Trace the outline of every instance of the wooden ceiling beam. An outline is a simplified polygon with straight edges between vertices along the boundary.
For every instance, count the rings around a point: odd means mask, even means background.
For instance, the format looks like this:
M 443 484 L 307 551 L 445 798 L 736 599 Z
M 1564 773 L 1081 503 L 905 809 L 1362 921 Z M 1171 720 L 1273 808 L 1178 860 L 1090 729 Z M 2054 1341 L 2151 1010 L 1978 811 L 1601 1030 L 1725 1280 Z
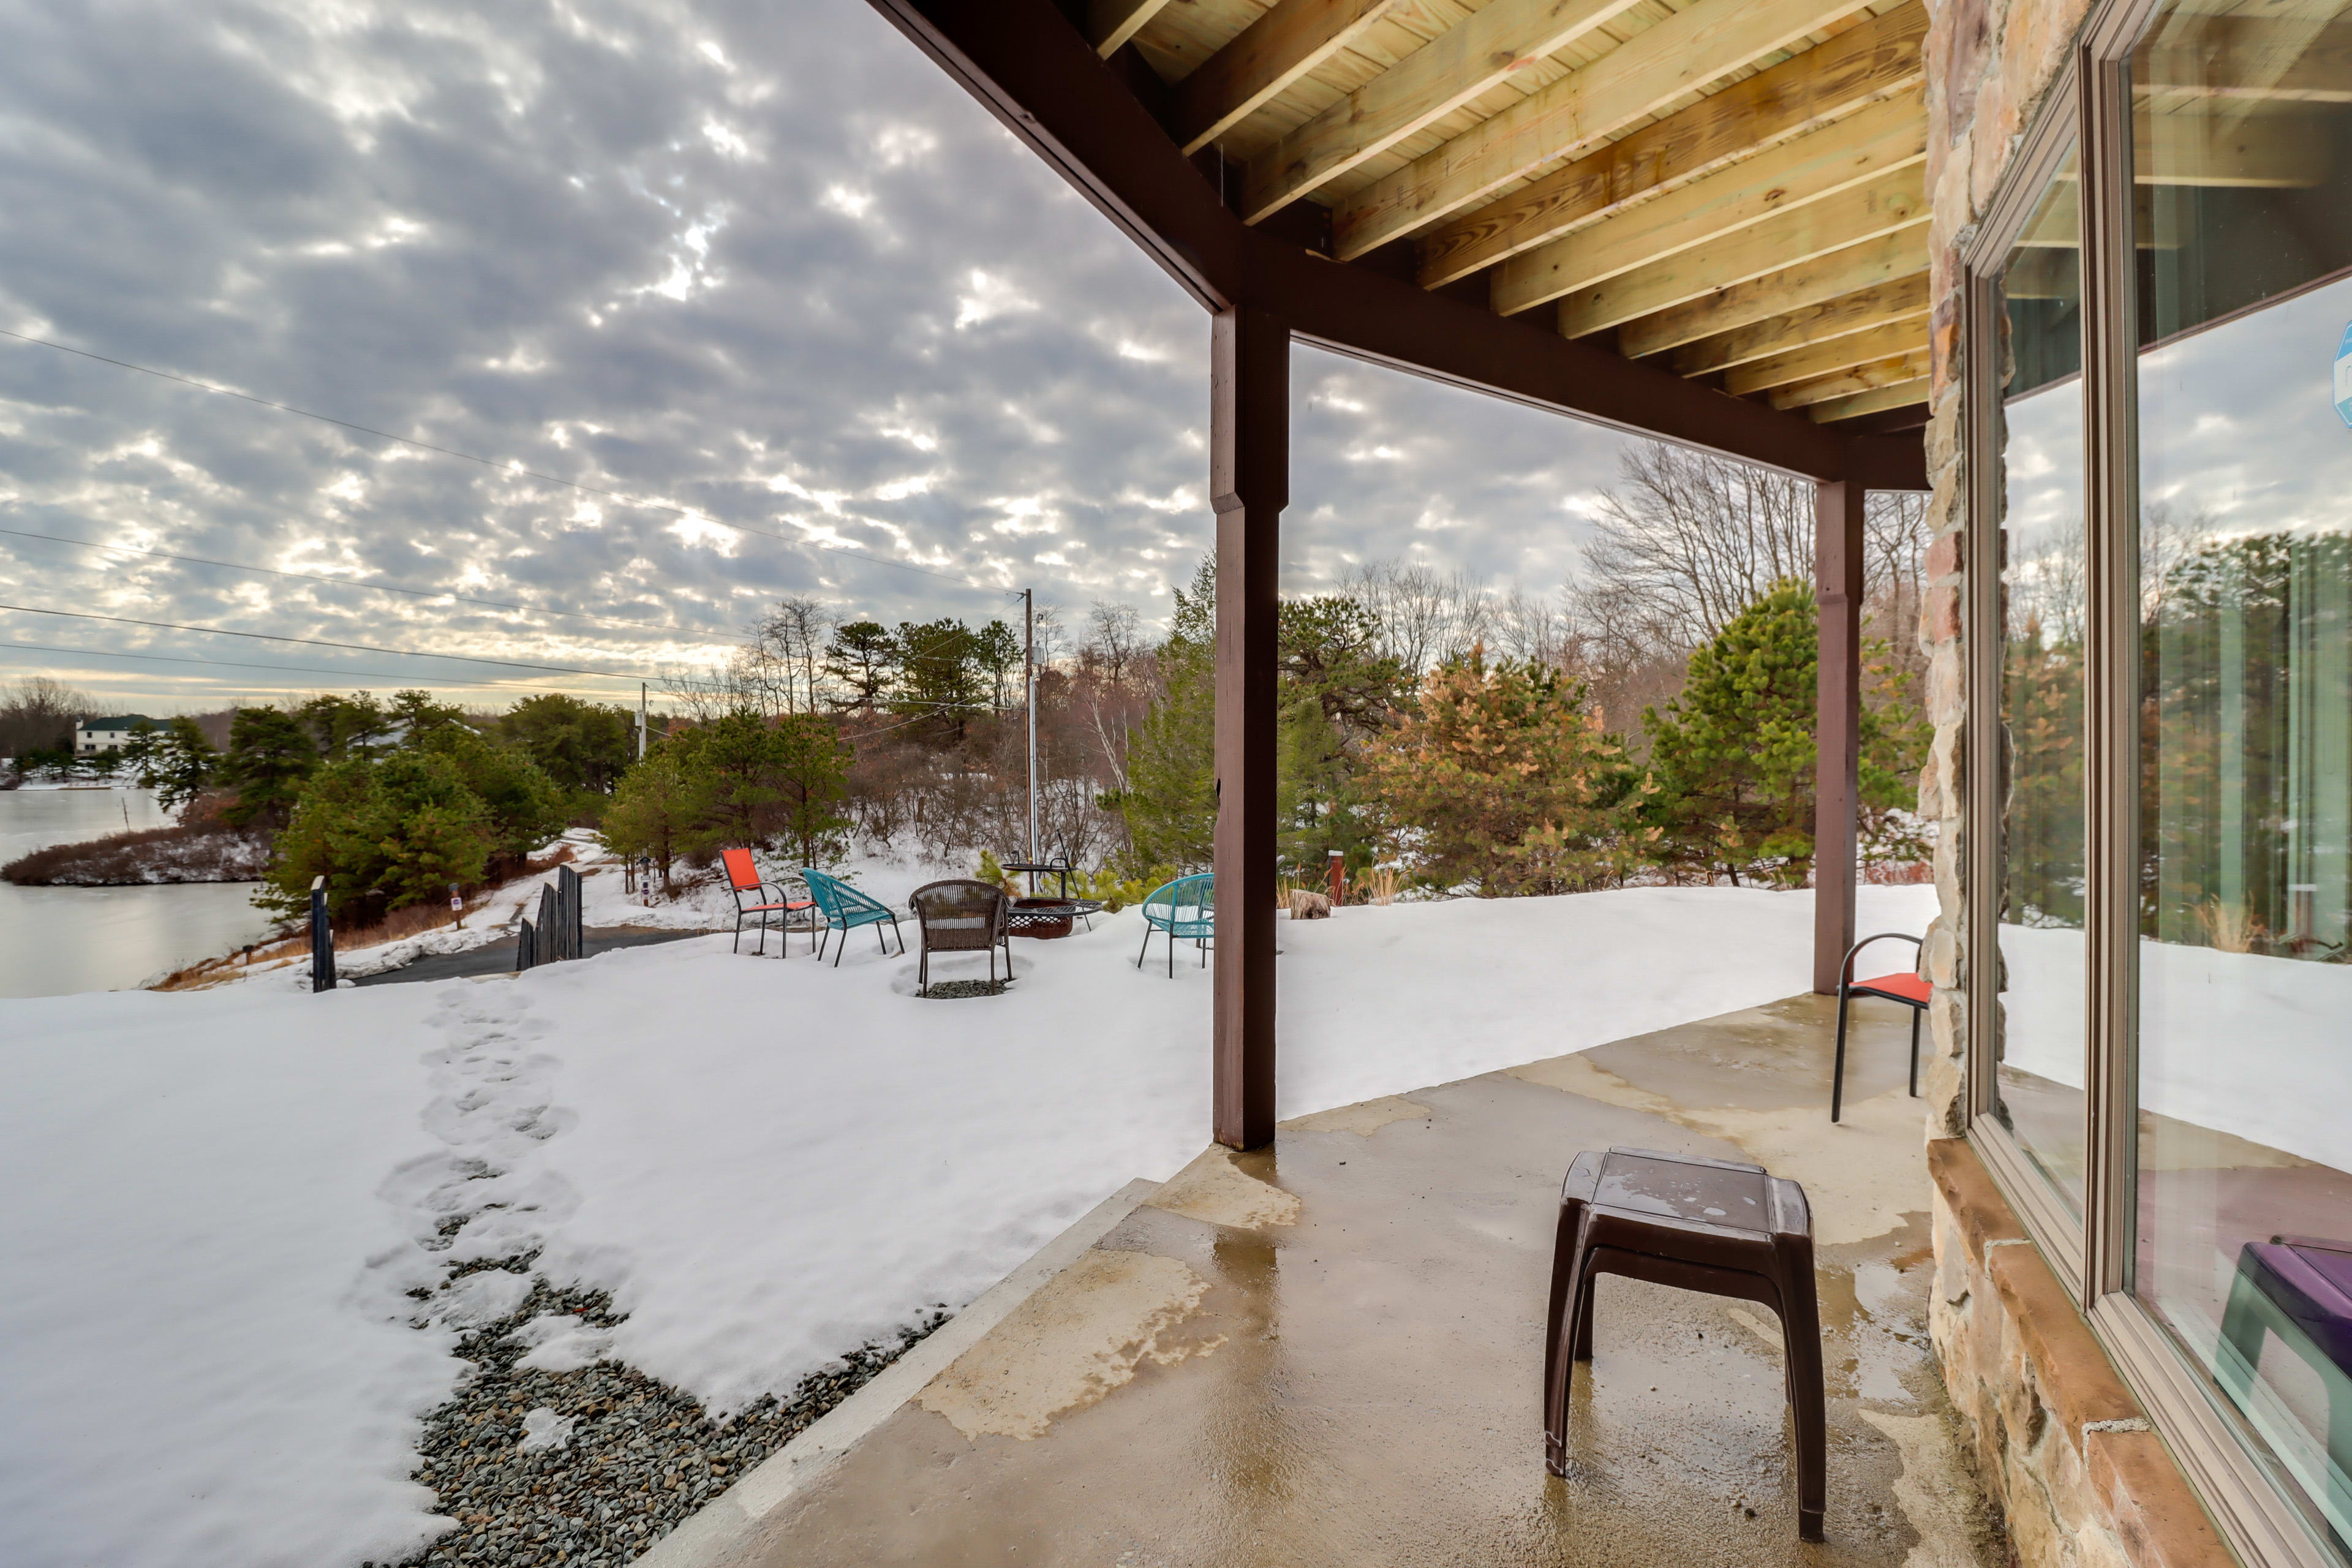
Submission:
M 1924 312 L 1749 362 L 1726 373 L 1725 388 L 1737 395 L 1748 395 L 1838 373 L 1849 367 L 1910 352 L 1927 341 L 1928 321 Z
M 1500 263 L 1491 283 L 1491 308 L 1504 314 L 1517 313 L 1718 240 L 1780 214 L 1792 212 L 1925 162 L 1927 130 L 1924 100 L 1915 92 L 1883 101 L 1813 133 L 1783 143 Z
M 1807 412 L 1815 422 L 1824 424 L 1927 403 L 1932 384 L 1924 374 L 1920 379 L 1854 394 L 1811 405 Z
M 1773 390 L 1767 399 L 1774 408 L 1784 410 L 1802 408 L 1866 392 L 1908 384 L 1927 376 L 1932 369 L 1928 346 L 1923 342 L 1909 351 L 1877 360 L 1849 366 L 1836 373 Z
M 1585 151 L 1687 95 L 1862 9 L 1863 0 L 1696 0 L 1577 70 L 1487 119 L 1338 205 L 1334 214 L 1334 255 L 1349 260 L 1491 195 L 1549 163 Z
M 1919 315 L 1760 360 L 1726 374 L 1726 390 L 1743 396 L 1786 388 L 1841 374 L 1853 369 L 1924 351 L 1928 340 L 1927 319 Z
M 1575 339 L 1725 290 L 1878 237 L 1920 227 L 1929 216 L 1922 165 L 1914 163 L 1893 174 L 1788 212 L 1777 213 L 1701 248 L 1684 251 L 1564 296 L 1559 302 L 1559 331 Z
M 1494 0 L 1289 133 L 1251 163 L 1244 184 L 1243 218 L 1253 224 L 1390 147 L 1632 8 L 1639 0 Z
M 2175 14 L 2165 18 L 2157 39 L 2136 53 L 2132 76 L 2135 91 L 2162 97 L 2205 97 L 2336 103 L 2352 101 L 2352 21 L 2334 19 L 2316 27 L 2300 17 Z
M 1087 8 L 1087 30 L 1088 40 L 1100 57 L 1107 58 L 1129 41 L 1170 0 L 1089 0 Z
M 1925 224 L 1879 237 L 1620 325 L 1616 338 L 1622 354 L 1637 359 L 1793 312 L 1927 271 L 1928 261 Z
M 1917 85 L 1923 79 L 1922 49 L 1927 19 L 1923 4 L 1915 0 L 1604 146 L 1435 230 L 1419 244 L 1419 283 L 1434 289 L 1603 217 L 1622 205 L 1670 187 L 1853 112 L 1875 100 Z
M 1172 89 L 1171 131 L 1187 155 L 1198 152 L 1344 48 L 1407 0 L 1280 0 Z
M 1723 371 L 1914 317 L 1926 318 L 1930 309 L 1928 275 L 1923 271 L 1703 338 L 1676 349 L 1672 362 L 1675 373 L 1689 376 Z

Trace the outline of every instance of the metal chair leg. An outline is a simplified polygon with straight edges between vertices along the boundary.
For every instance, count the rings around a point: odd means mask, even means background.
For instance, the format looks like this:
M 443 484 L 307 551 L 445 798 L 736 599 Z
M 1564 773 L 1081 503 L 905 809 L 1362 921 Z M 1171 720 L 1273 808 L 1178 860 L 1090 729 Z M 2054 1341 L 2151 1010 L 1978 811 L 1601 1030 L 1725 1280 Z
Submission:
M 1839 1121 L 1842 1110 L 1843 1070 L 1845 1058 L 1850 988 L 1842 984 L 1840 990 L 1833 1074 L 1833 1085 L 1831 1118 L 1833 1124 Z
M 1925 1009 L 1914 1007 L 1911 1029 L 1909 1083 L 1909 1095 L 1913 1098 L 1919 1097 L 1918 1079 L 1918 1061 L 1920 1029 Z
M 1144 925 L 1142 944 L 1139 948 L 1136 967 L 1140 970 L 1145 957 L 1148 953 L 1148 944 L 1152 929 L 1148 920 Z

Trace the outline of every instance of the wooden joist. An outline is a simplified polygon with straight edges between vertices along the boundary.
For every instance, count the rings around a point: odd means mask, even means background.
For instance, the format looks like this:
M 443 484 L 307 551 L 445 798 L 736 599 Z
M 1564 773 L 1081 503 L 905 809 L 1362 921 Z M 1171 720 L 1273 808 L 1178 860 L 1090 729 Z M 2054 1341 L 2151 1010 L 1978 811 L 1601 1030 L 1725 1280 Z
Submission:
M 1187 156 L 1205 146 L 1351 43 L 1406 0 L 1281 0 L 1176 85 L 1171 126 Z
M 1099 55 L 1107 58 L 1128 42 L 1163 8 L 1169 0 L 1088 0 L 1087 10 L 1087 37 Z
M 1925 315 L 1909 317 L 1751 362 L 1726 373 L 1725 390 L 1743 396 L 1835 374 L 1851 367 L 1914 352 L 1927 342 L 1928 327 Z
M 2225 188 L 2306 188 L 2319 184 L 2328 174 L 2330 146 L 2326 127 L 2298 114 L 2223 115 L 2208 105 L 2186 113 L 2136 113 L 2134 120 L 2134 174 L 2138 184 Z
M 1559 300 L 1559 327 L 1563 335 L 1575 338 L 1706 298 L 1880 237 L 1912 232 L 1912 245 L 1924 255 L 1924 237 L 1917 234 L 1928 217 L 1922 165 L 1913 165 L 1789 212 L 1776 214 L 1701 248 L 1684 251 L 1594 286 L 1580 288 Z M 1810 302 L 1792 299 L 1781 310 Z
M 1242 216 L 1253 224 L 1428 125 L 1632 8 L 1639 0 L 1495 0 L 1297 128 L 1251 163 L 1244 187 Z
M 1880 359 L 1846 366 L 1836 373 L 1776 389 L 1768 395 L 1772 407 L 1782 409 L 1807 407 L 1864 392 L 1908 384 L 1927 376 L 1932 369 L 1928 346 L 1923 342 L 1904 352 Z
M 1928 400 L 1931 383 L 1924 376 L 1917 380 L 1863 392 L 1817 404 L 1806 410 L 1816 423 L 1828 423 L 1924 404 Z
M 1921 81 L 1926 12 L 1917 0 L 1913 1 L 1593 152 L 1433 231 L 1420 243 L 1418 282 L 1434 288 L 1610 216 L 1618 207 L 1821 126 Z
M 1900 321 L 1927 317 L 1930 308 L 1928 274 L 1925 270 L 1702 338 L 1675 349 L 1672 363 L 1676 374 L 1691 376 L 1722 371 L 1868 331 Z
M 2164 17 L 2156 38 L 2135 54 L 2132 81 L 2137 94 L 2162 99 L 2219 98 L 2335 103 L 2352 100 L 2352 21 L 2338 18 L 2319 25 L 2293 16 L 2214 16 L 2183 11 Z
M 1559 158 L 1574 156 L 1684 97 L 1862 9 L 1861 0 L 1697 0 L 1688 8 L 1663 19 L 1586 66 L 1483 121 L 1409 164 L 1337 205 L 1334 216 L 1334 254 L 1346 260 L 1478 202 Z
M 1617 339 L 1622 354 L 1630 359 L 1639 358 L 1811 307 L 1927 271 L 1928 263 L 1925 222 L 1620 325 Z
M 1778 214 L 1787 214 L 1925 162 L 1927 121 L 1924 103 L 1916 93 L 1906 93 L 1684 185 L 1502 262 L 1492 278 L 1491 306 L 1500 313 L 1514 314 L 1700 247 L 1710 247 Z

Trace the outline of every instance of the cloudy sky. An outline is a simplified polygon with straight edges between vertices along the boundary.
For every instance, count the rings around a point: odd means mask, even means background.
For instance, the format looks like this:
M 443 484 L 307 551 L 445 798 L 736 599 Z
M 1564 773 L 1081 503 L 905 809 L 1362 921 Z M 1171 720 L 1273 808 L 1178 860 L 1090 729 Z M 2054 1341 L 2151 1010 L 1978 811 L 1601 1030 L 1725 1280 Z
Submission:
M 605 680 L 0 611 L 8 670 L 64 676 L 113 705 L 164 711 L 332 688 L 505 679 L 634 696 L 635 678 L 715 658 L 763 600 L 804 592 L 882 619 L 1000 614 L 1023 584 L 1076 619 L 1095 599 L 1130 603 L 1155 623 L 1211 534 L 1204 496 L 1206 317 L 859 0 L 401 4 L 206 0 L 70 5 L 0 2 L 0 599 L 10 605 L 592 668 Z M 1311 592 L 1355 560 L 1399 555 L 1547 591 L 1570 569 L 1584 509 L 1616 470 L 1615 435 L 1302 350 L 1285 587 Z M 86 547 L 94 542 L 337 579 L 338 584 Z M 356 583 L 464 595 L 494 605 L 357 588 Z

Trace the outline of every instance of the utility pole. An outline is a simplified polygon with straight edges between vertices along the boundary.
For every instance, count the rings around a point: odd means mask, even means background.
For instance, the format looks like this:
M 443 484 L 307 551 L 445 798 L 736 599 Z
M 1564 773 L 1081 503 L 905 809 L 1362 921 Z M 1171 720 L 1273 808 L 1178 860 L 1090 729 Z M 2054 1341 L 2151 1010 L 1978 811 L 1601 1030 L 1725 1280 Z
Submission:
M 648 721 L 647 711 L 647 696 L 648 683 L 641 682 L 640 708 L 637 719 L 636 758 L 641 763 L 646 754 Z
M 1034 652 L 1034 589 L 1024 589 L 1024 703 L 1026 724 L 1028 829 L 1027 859 L 1032 866 L 1039 863 L 1035 700 L 1036 682 Z M 1034 877 L 1033 872 L 1031 879 L 1034 892 Z

